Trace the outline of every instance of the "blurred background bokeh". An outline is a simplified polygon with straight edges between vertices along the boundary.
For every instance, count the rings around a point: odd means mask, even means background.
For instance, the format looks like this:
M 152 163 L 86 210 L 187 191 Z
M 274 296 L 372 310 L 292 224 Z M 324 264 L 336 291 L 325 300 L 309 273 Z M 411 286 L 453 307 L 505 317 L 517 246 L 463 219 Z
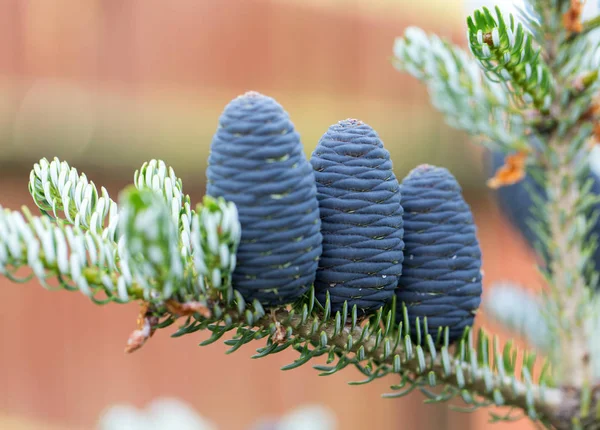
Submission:
M 32 205 L 26 186 L 31 165 L 43 157 L 64 159 L 116 197 L 144 161 L 158 157 L 174 167 L 195 202 L 205 191 L 205 169 L 210 142 L 223 107 L 234 97 L 250 89 L 275 97 L 287 110 L 300 133 L 308 156 L 330 124 L 349 117 L 359 118 L 376 128 L 392 155 L 397 176 L 402 179 L 412 167 L 424 162 L 446 166 L 457 176 L 474 211 L 484 254 L 485 288 L 498 280 L 513 280 L 538 289 L 533 256 L 510 226 L 502 219 L 486 187 L 482 151 L 462 133 L 452 130 L 429 104 L 425 88 L 410 76 L 397 72 L 390 63 L 393 41 L 410 25 L 418 25 L 464 46 L 464 2 L 459 0 L 0 0 L 0 204 L 11 209 Z M 21 286 L 0 278 L 0 429 L 94 429 L 102 412 L 112 404 L 143 406 L 157 397 L 180 398 L 221 429 L 249 429 L 266 417 L 279 416 L 304 404 L 320 404 L 335 415 L 340 429 L 505 429 L 508 425 L 490 425 L 486 410 L 464 415 L 442 406 L 423 405 L 419 393 L 396 401 L 380 398 L 396 380 L 388 379 L 352 388 L 345 383 L 361 378 L 353 369 L 322 378 L 308 366 L 284 373 L 278 369 L 294 359 L 293 351 L 251 361 L 252 345 L 228 356 L 222 343 L 200 348 L 204 333 L 171 340 L 169 329 L 157 333 L 145 347 L 130 356 L 123 353 L 124 343 L 135 324 L 137 305 L 94 306 L 82 294 L 44 291 L 35 281 Z M 477 323 L 507 338 L 483 313 Z M 513 429 L 534 428 L 524 421 L 509 426 Z

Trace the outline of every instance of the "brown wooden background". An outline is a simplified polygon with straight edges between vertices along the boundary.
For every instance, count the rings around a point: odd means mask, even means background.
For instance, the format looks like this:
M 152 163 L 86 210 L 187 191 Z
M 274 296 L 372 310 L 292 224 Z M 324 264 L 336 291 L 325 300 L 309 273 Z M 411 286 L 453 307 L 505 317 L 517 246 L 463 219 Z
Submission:
M 160 157 L 175 167 L 195 202 L 201 197 L 207 148 L 223 105 L 238 94 L 253 88 L 273 96 L 288 110 L 303 138 L 308 153 L 331 122 L 351 116 L 361 118 L 377 129 L 392 153 L 399 178 L 420 161 L 445 165 L 459 177 L 473 206 L 483 247 L 486 288 L 495 280 L 511 279 L 538 288 L 531 255 L 501 218 L 482 188 L 481 153 L 460 134 L 449 129 L 428 104 L 425 88 L 389 65 L 393 40 L 409 25 L 419 25 L 461 43 L 464 31 L 460 1 L 435 0 L 408 1 L 182 0 L 167 2 L 160 0 L 56 0 L 50 1 L 0 0 L 0 204 L 15 209 L 30 202 L 26 185 L 31 164 L 42 157 L 61 156 L 117 195 L 143 161 Z M 294 359 L 293 353 L 251 361 L 251 346 L 227 357 L 221 344 L 198 348 L 204 334 L 170 340 L 168 330 L 159 333 L 140 352 L 127 356 L 122 353 L 124 342 L 136 321 L 136 305 L 96 307 L 80 294 L 48 292 L 35 283 L 16 285 L 0 279 L 0 428 L 43 428 L 90 429 L 105 406 L 123 402 L 141 406 L 159 396 L 174 396 L 186 401 L 224 429 L 245 429 L 264 415 L 281 414 L 304 403 L 320 403 L 333 409 L 344 429 L 486 429 L 487 412 L 464 415 L 439 407 L 422 405 L 420 395 L 400 400 L 384 400 L 379 397 L 395 380 L 388 379 L 358 388 L 345 385 L 360 376 L 351 370 L 323 379 L 308 367 L 285 373 L 278 368 Z M 510 426 L 515 429 L 534 428 L 525 422 Z M 482 315 L 479 323 L 496 330 Z

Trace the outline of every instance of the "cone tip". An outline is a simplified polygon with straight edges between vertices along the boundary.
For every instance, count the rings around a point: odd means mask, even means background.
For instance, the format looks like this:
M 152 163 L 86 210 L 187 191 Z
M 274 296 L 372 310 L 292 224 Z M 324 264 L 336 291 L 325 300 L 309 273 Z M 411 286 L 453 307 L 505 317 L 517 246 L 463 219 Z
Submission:
M 363 121 L 353 118 L 347 118 L 347 119 L 339 121 L 338 122 L 339 126 L 349 127 L 365 125 Z
M 266 96 L 257 91 L 251 90 L 250 90 L 241 95 L 238 96 L 238 98 L 257 98 L 266 97 Z

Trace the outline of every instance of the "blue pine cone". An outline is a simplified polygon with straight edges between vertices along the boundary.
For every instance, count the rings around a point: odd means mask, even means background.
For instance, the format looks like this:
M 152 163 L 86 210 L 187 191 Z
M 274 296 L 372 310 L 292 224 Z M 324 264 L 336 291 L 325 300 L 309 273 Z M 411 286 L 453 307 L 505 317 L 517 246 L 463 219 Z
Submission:
M 339 310 L 347 300 L 349 309 L 356 305 L 360 315 L 381 307 L 392 298 L 402 271 L 403 255 L 403 211 L 399 184 L 393 172 L 390 156 L 376 132 L 369 126 L 357 120 L 349 119 L 332 125 L 320 140 L 310 160 L 315 172 L 323 235 L 323 253 L 319 263 L 315 285 L 316 298 L 324 305 L 328 291 L 333 312 Z
M 249 92 L 229 102 L 220 118 L 220 124 L 212 142 L 207 171 L 207 194 L 216 197 L 221 196 L 237 205 L 242 231 L 241 240 L 237 253 L 237 265 L 232 277 L 232 285 L 248 301 L 258 299 L 265 308 L 293 302 L 309 290 L 313 283 L 322 249 L 322 239 L 314 173 L 304 153 L 300 138 L 286 112 L 274 99 L 255 92 Z
M 397 299 L 397 321 L 403 320 L 401 302 L 406 304 L 413 338 L 416 333 L 416 320 L 418 316 L 423 336 L 423 320 L 426 316 L 428 332 L 436 339 L 440 327 L 448 327 L 451 342 L 461 337 L 466 326 L 472 326 L 475 314 L 480 304 L 482 291 L 481 254 L 472 214 L 468 205 L 462 197 L 460 185 L 447 169 L 428 165 L 421 165 L 412 170 L 401 183 L 404 211 L 405 243 L 403 272 L 396 291 Z

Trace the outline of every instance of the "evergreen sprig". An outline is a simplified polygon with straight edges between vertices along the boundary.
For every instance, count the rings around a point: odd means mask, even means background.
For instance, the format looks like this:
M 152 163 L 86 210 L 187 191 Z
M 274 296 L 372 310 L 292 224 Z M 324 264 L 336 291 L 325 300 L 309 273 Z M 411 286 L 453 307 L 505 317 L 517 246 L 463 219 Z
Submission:
M 512 15 L 504 15 L 497 6 L 494 14 L 484 7 L 467 20 L 469 47 L 487 77 L 487 85 L 501 85 L 512 102 L 495 106 L 506 115 L 522 116 L 527 144 L 519 150 L 523 158 L 513 157 L 496 175 L 494 184 L 508 185 L 529 173 L 538 185 L 529 189 L 533 203 L 535 220 L 527 223 L 535 236 L 542 263 L 539 267 L 547 284 L 539 298 L 529 296 L 511 287 L 497 288 L 488 298 L 485 307 L 503 325 L 524 337 L 547 354 L 552 364 L 552 379 L 563 395 L 562 406 L 553 410 L 552 428 L 596 428 L 600 416 L 596 413 L 600 360 L 598 350 L 593 341 L 599 328 L 600 315 L 594 294 L 598 281 L 598 274 L 591 263 L 591 258 L 597 246 L 594 228 L 598 214 L 592 211 L 599 198 L 593 194 L 589 171 L 590 138 L 598 138 L 597 114 L 598 74 L 598 42 L 589 37 L 599 19 L 595 18 L 580 24 L 583 2 L 576 0 L 526 0 L 518 23 Z M 404 56 L 405 63 L 399 66 L 406 70 L 430 57 L 430 53 L 414 51 L 415 59 Z M 478 109 L 454 105 L 462 111 L 449 113 L 440 108 L 451 119 L 462 116 L 472 117 Z M 448 43 L 440 57 L 450 58 L 455 47 Z M 412 73 L 430 87 L 429 77 Z M 491 141 L 497 138 L 495 133 L 486 133 Z M 432 94 L 433 105 L 440 106 Z M 489 105 L 481 104 L 482 109 L 489 110 Z M 513 201 L 513 205 L 522 205 L 521 201 Z M 516 160 L 526 160 L 521 166 Z
M 458 398 L 468 405 L 470 411 L 490 405 L 519 407 L 525 409 L 532 419 L 547 422 L 544 415 L 549 404 L 559 401 L 559 393 L 552 388 L 548 365 L 544 364 L 534 377 L 536 354 L 530 351 L 519 352 L 510 341 L 501 348 L 497 337 L 491 338 L 482 330 L 475 336 L 469 330 L 455 347 L 448 344 L 447 328 L 435 338 L 426 333 L 426 321 L 423 321 L 422 338 L 415 344 L 410 335 L 410 323 L 404 306 L 404 319 L 396 323 L 393 311 L 380 309 L 374 316 L 360 323 L 357 318 L 356 306 L 350 312 L 346 307 L 332 315 L 329 298 L 322 309 L 315 300 L 313 290 L 308 297 L 288 310 L 279 310 L 266 316 L 259 303 L 245 306 L 237 299 L 237 309 L 224 310 L 220 305 L 215 310 L 214 315 L 224 315 L 216 319 L 191 318 L 174 336 L 191 333 L 201 329 L 208 329 L 214 334 L 201 345 L 208 345 L 220 339 L 225 333 L 236 330 L 233 338 L 224 342 L 230 347 L 228 354 L 253 340 L 266 338 L 265 346 L 258 349 L 253 358 L 260 358 L 292 348 L 301 355 L 281 370 L 290 370 L 299 367 L 318 357 L 326 356 L 326 365 L 313 365 L 321 376 L 333 375 L 348 366 L 356 367 L 366 378 L 361 381 L 351 382 L 350 385 L 361 385 L 391 374 L 400 379 L 399 383 L 391 386 L 392 392 L 383 396 L 387 398 L 398 398 L 417 390 L 425 394 L 428 403 L 439 403 Z
M 520 352 L 509 342 L 502 349 L 497 338 L 491 338 L 481 329 L 476 337 L 468 328 L 455 346 L 449 343 L 448 328 L 439 330 L 436 336 L 427 333 L 427 320 L 416 321 L 416 336 L 411 337 L 411 328 L 406 307 L 402 304 L 402 321 L 396 321 L 396 301 L 365 319 L 360 316 L 355 305 L 350 310 L 346 304 L 334 314 L 328 294 L 323 307 L 315 298 L 314 290 L 293 305 L 266 312 L 257 300 L 247 303 L 239 293 L 231 288 L 231 273 L 235 265 L 235 254 L 241 233 L 234 204 L 206 196 L 193 212 L 182 211 L 177 215 L 179 220 L 191 212 L 190 253 L 176 249 L 179 239 L 165 187 L 128 187 L 120 198 L 118 240 L 112 240 L 68 223 L 66 218 L 33 217 L 24 207 L 23 213 L 1 209 L 0 214 L 0 271 L 10 277 L 21 267 L 30 267 L 42 284 L 48 286 L 51 278 L 58 280 L 58 286 L 69 291 L 80 291 L 98 303 L 141 300 L 152 304 L 151 313 L 160 320 L 155 328 L 169 327 L 181 315 L 188 317 L 172 336 L 188 335 L 200 330 L 209 330 L 213 335 L 201 345 L 213 343 L 233 331 L 233 338 L 224 342 L 232 353 L 253 340 L 266 339 L 253 358 L 260 358 L 292 347 L 300 356 L 282 370 L 291 370 L 321 356 L 326 357 L 327 364 L 314 366 L 321 376 L 331 375 L 349 366 L 355 367 L 365 376 L 364 380 L 350 383 L 357 386 L 393 373 L 400 380 L 385 397 L 396 398 L 417 390 L 425 394 L 428 404 L 460 399 L 471 410 L 490 405 L 519 407 L 533 419 L 547 423 L 548 398 L 560 401 L 559 391 L 554 390 L 547 363 L 534 377 L 535 352 Z M 154 184 L 167 184 L 164 168 Z M 42 180 L 31 184 L 32 194 L 40 191 Z M 179 312 L 187 305 L 192 304 L 192 312 Z M 495 421 L 509 418 L 494 415 Z M 180 306 L 173 308 L 173 299 Z
M 425 83 L 429 91 L 432 104 L 445 115 L 446 120 L 452 127 L 463 130 L 472 135 L 485 137 L 488 144 L 500 145 L 508 150 L 521 148 L 524 144 L 525 122 L 520 111 L 512 108 L 510 99 L 499 83 L 486 80 L 477 61 L 461 48 L 457 47 L 433 34 L 429 35 L 418 27 L 410 27 L 405 30 L 404 36 L 395 40 L 393 64 L 398 70 L 405 71 Z
M 258 348 L 254 358 L 259 358 L 291 348 L 299 352 L 299 357 L 282 370 L 292 370 L 320 356 L 327 356 L 327 364 L 313 366 L 324 376 L 333 374 L 349 366 L 355 366 L 366 378 L 350 384 L 361 385 L 390 374 L 398 375 L 399 381 L 385 397 L 396 398 L 418 389 L 425 394 L 429 403 L 446 402 L 458 397 L 473 410 L 488 405 L 523 407 L 531 418 L 545 421 L 543 397 L 558 398 L 558 393 L 551 387 L 547 365 L 534 380 L 535 352 L 519 352 L 510 342 L 501 349 L 497 338 L 491 338 L 481 329 L 476 338 L 469 329 L 456 345 L 449 345 L 448 328 L 440 329 L 437 336 L 428 335 L 426 319 L 418 324 L 416 340 L 412 336 L 407 310 L 403 307 L 403 320 L 396 321 L 395 303 L 362 321 L 355 306 L 351 309 L 345 304 L 340 311 L 332 313 L 329 295 L 323 307 L 315 299 L 314 290 L 290 307 L 266 312 L 258 300 L 248 303 L 231 286 L 227 279 L 213 273 L 217 269 L 230 274 L 240 231 L 233 207 L 222 201 L 207 197 L 192 216 L 191 243 L 192 255 L 182 259 L 188 270 L 176 270 L 176 276 L 167 278 L 159 269 L 177 267 L 169 253 L 177 237 L 164 194 L 155 190 L 127 188 L 120 202 L 119 244 L 61 221 L 53 222 L 46 217 L 34 217 L 24 209 L 26 216 L 7 210 L 0 211 L 0 270 L 7 275 L 24 266 L 30 267 L 42 282 L 54 276 L 63 289 L 81 291 L 99 303 L 110 301 L 123 302 L 133 299 L 149 301 L 154 305 L 153 312 L 164 319 L 158 327 L 170 326 L 178 316 L 166 304 L 179 291 L 178 302 L 184 305 L 192 300 L 203 305 L 208 312 L 193 312 L 172 336 L 188 335 L 199 330 L 209 330 L 213 335 L 201 345 L 208 345 L 220 339 L 228 332 L 235 331 L 233 337 L 225 342 L 231 353 L 253 340 L 266 339 L 265 346 Z M 141 255 L 148 255 L 148 262 L 135 261 Z M 137 264 L 151 264 L 150 268 L 136 269 Z M 68 248 L 63 245 L 63 237 L 68 237 Z M 164 290 L 168 282 L 171 290 L 167 295 Z M 152 286 L 162 287 L 159 295 Z M 97 298 L 102 292 L 107 298 Z
M 181 181 L 162 161 L 153 160 L 144 164 L 134 177 L 136 187 L 127 188 L 122 194 L 121 203 L 117 205 L 103 188 L 103 198 L 111 203 L 111 231 L 85 228 L 99 224 L 80 221 L 95 218 L 94 213 L 102 213 L 102 199 L 93 199 L 95 187 L 66 162 L 55 159 L 49 163 L 44 159 L 35 165 L 30 178 L 29 188 L 34 201 L 45 215 L 50 209 L 56 218 L 33 216 L 25 206 L 21 212 L 0 208 L 0 272 L 15 281 L 24 282 L 32 277 L 16 277 L 16 270 L 27 266 L 45 287 L 51 287 L 47 280 L 56 278 L 58 287 L 71 291 L 79 290 L 97 303 L 120 302 L 141 299 L 157 304 L 174 295 L 182 299 L 195 297 L 206 291 L 207 285 L 217 288 L 230 284 L 231 273 L 235 267 L 235 255 L 241 232 L 235 205 L 207 196 L 194 210 L 190 210 L 189 197 L 181 195 Z M 67 194 L 72 187 L 71 180 L 79 190 L 71 201 Z M 64 177 L 52 171 L 70 172 L 71 179 L 55 179 Z M 61 190 L 65 190 L 63 198 L 51 197 Z M 140 170 L 149 182 L 140 182 Z M 181 211 L 173 211 L 174 205 L 180 205 Z M 65 207 L 71 208 L 60 217 Z
M 67 162 L 62 162 L 57 158 L 50 162 L 44 158 L 35 164 L 30 174 L 29 189 L 34 201 L 41 211 L 55 218 L 59 218 L 62 211 L 65 221 L 75 226 L 78 226 L 93 233 L 100 234 L 104 237 L 114 239 L 117 225 L 117 215 L 118 209 L 117 205 L 109 196 L 107 190 L 102 186 L 101 191 L 101 196 L 93 182 L 89 182 L 85 174 L 79 175 L 76 169 L 69 166 Z M 105 225 L 108 220 L 108 226 Z
M 170 212 L 172 219 L 179 231 L 181 252 L 188 256 L 191 252 L 190 233 L 192 218 L 192 210 L 189 195 L 183 194 L 183 187 L 181 179 L 176 176 L 172 167 L 168 167 L 162 160 L 152 160 L 143 164 L 141 168 L 134 173 L 134 185 L 138 190 L 149 189 L 162 195 Z
M 55 277 L 59 288 L 71 291 L 80 291 L 97 303 L 105 303 L 109 301 L 126 302 L 131 298 L 142 298 L 141 290 L 133 282 L 128 259 L 120 254 L 118 244 L 110 239 L 101 237 L 89 231 L 84 231 L 78 226 L 72 226 L 64 222 L 54 223 L 47 217 L 35 217 L 24 207 L 22 213 L 0 208 L 0 272 L 15 282 L 25 282 L 30 280 L 31 276 L 17 278 L 16 271 L 23 267 L 29 267 L 44 287 L 52 288 L 48 281 Z
M 507 23 L 500 9 L 496 7 L 496 17 L 485 7 L 480 10 L 476 10 L 473 16 L 467 19 L 469 44 L 472 53 L 480 62 L 490 79 L 505 84 L 517 102 L 521 101 L 527 104 L 531 104 L 543 112 L 547 112 L 551 106 L 553 94 L 553 84 L 550 71 L 540 56 L 540 49 L 533 46 L 533 37 L 523 27 L 521 23 L 517 23 L 511 14 Z
M 160 194 L 152 190 L 145 189 L 141 190 L 128 190 L 123 193 L 119 225 L 119 230 L 122 237 L 122 251 L 127 257 L 133 277 L 142 287 L 146 293 L 145 297 L 146 301 L 151 297 L 163 299 L 167 299 L 171 297 L 178 285 L 182 285 L 184 274 L 184 264 L 178 249 L 179 239 L 176 225 L 171 216 L 169 208 Z

